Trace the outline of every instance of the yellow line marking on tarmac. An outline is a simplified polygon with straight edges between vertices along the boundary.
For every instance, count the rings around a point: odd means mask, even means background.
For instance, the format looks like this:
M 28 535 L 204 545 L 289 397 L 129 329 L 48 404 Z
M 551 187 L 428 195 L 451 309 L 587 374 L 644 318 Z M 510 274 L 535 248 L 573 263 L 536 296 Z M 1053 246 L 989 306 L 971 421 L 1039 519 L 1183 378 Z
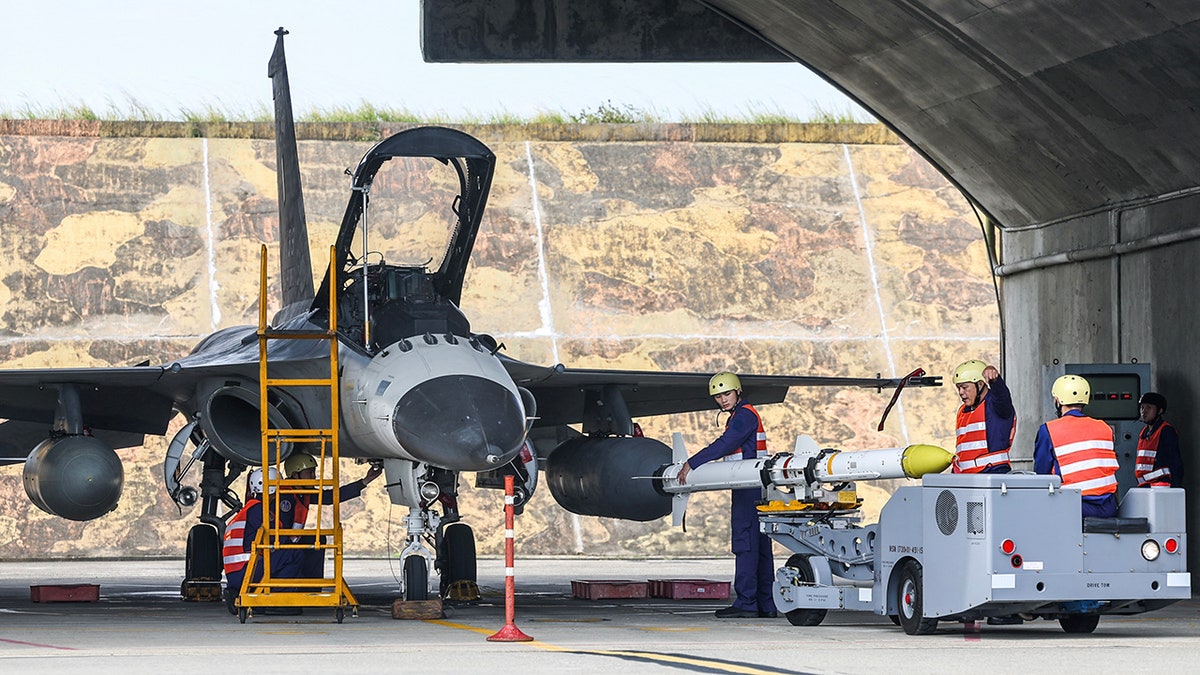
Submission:
M 480 628 L 459 623 L 435 619 L 428 619 L 424 622 L 457 629 L 464 630 L 490 636 L 496 632 L 495 630 Z
M 785 673 L 797 673 L 793 671 L 759 667 L 703 658 L 643 651 L 583 649 L 559 646 L 533 639 L 535 640 L 521 643 L 544 651 L 587 655 L 608 656 L 631 660 L 688 666 L 711 672 L 735 673 L 749 675 L 779 675 Z M 496 631 L 443 620 L 425 620 L 425 622 L 491 636 Z

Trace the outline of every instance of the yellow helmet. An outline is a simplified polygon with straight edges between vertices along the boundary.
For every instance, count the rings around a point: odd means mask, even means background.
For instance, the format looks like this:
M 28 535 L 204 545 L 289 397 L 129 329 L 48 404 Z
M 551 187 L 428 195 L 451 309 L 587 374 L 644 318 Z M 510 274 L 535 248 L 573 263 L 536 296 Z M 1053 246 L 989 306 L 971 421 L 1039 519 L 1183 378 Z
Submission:
M 1077 375 L 1063 375 L 1056 379 L 1052 387 L 1052 396 L 1058 400 L 1059 405 L 1086 405 L 1090 400 L 1090 386 L 1086 379 Z
M 294 453 L 286 459 L 283 466 L 285 475 L 290 476 L 299 471 L 317 467 L 317 462 L 312 456 L 306 453 Z
M 958 365 L 953 374 L 953 383 L 956 385 L 966 383 L 973 383 L 984 380 L 983 372 L 986 367 L 985 362 L 978 360 L 968 360 Z
M 740 391 L 741 387 L 740 380 L 737 375 L 730 372 L 720 372 L 713 376 L 709 382 L 709 394 L 712 396 L 729 391 Z

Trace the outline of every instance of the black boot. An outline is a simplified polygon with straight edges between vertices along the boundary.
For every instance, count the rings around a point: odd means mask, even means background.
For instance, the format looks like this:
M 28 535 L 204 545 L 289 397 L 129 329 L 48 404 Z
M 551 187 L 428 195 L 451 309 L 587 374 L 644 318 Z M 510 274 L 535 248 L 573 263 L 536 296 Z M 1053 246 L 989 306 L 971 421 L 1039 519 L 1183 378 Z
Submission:
M 760 615 L 754 610 L 746 610 L 733 606 L 723 608 L 715 611 L 716 618 L 756 618 Z

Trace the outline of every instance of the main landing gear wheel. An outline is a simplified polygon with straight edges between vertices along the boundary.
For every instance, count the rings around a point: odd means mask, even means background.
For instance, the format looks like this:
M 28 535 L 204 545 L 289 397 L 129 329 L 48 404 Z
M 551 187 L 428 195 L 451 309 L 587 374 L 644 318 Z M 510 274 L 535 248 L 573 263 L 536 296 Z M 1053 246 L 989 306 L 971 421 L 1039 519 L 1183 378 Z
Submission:
M 895 602 L 898 612 L 898 619 L 901 626 L 908 635 L 927 635 L 935 632 L 938 624 L 938 619 L 923 617 L 923 595 L 922 566 L 916 560 L 909 560 L 904 563 L 899 573 Z
M 404 601 L 423 601 L 428 600 L 428 572 L 427 563 L 424 557 L 419 555 L 413 555 L 405 559 L 403 572 L 404 588 Z
M 462 522 L 449 524 L 443 532 L 441 558 L 442 564 L 439 588 L 441 597 L 453 600 L 471 601 L 478 600 L 477 569 L 476 547 L 472 528 L 468 525 Z
M 790 624 L 794 626 L 817 626 L 822 622 L 828 611 L 824 609 L 797 609 L 786 612 L 786 616 Z M 807 556 L 795 554 L 788 559 L 786 566 L 795 569 L 801 581 L 813 584 L 816 580 L 812 566 Z
M 1060 625 L 1065 632 L 1070 633 L 1083 634 L 1092 633 L 1096 628 L 1100 618 L 1100 614 L 1077 614 L 1075 615 L 1069 615 L 1059 618 Z

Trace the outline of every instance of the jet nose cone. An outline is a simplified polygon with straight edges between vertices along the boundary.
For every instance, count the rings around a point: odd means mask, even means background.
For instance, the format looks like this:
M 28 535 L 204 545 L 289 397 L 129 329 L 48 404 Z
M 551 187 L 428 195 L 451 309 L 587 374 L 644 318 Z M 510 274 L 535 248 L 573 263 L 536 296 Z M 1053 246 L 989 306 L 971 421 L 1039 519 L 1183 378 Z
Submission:
M 488 469 L 509 461 L 516 455 L 524 438 L 525 424 L 523 408 L 513 393 L 498 382 L 478 376 L 455 374 L 431 379 L 416 385 L 400 399 L 394 410 L 392 426 L 397 440 L 413 456 L 430 464 L 451 469 L 468 471 Z

